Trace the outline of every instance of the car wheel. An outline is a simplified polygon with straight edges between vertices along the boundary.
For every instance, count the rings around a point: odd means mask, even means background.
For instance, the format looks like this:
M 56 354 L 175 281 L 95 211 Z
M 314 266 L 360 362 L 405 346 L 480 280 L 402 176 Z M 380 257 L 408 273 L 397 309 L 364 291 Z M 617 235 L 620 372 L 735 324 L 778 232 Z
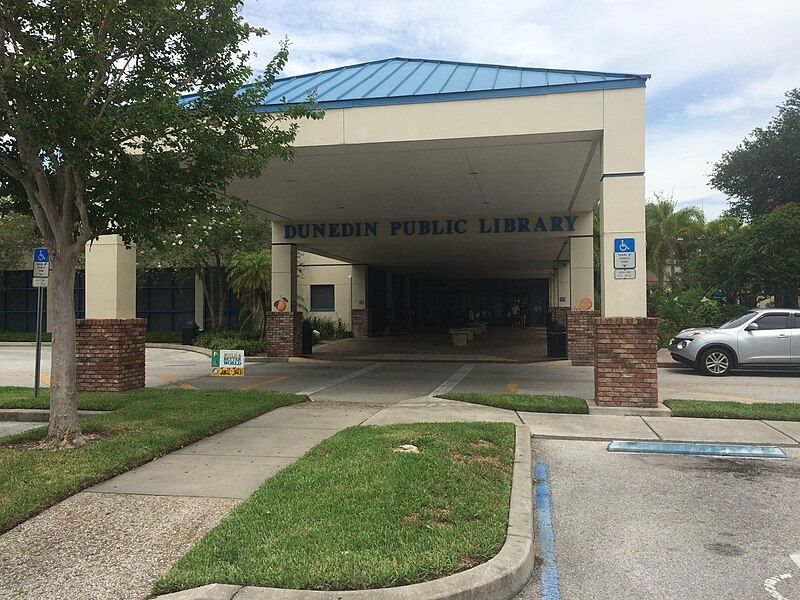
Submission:
M 724 376 L 729 374 L 734 364 L 734 358 L 733 353 L 728 350 L 720 348 L 712 348 L 701 355 L 699 363 L 699 371 L 707 375 L 714 376 Z

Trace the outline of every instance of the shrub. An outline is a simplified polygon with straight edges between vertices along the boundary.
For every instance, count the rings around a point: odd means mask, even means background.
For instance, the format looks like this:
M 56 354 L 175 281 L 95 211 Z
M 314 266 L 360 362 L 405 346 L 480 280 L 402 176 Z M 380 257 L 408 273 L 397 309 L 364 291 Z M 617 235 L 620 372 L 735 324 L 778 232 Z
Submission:
M 264 353 L 266 349 L 266 343 L 259 339 L 259 334 L 249 331 L 215 330 L 207 330 L 198 334 L 194 341 L 194 345 L 207 348 L 235 349 L 244 350 L 246 355 L 251 355 Z
M 304 318 L 310 325 L 312 330 L 319 332 L 319 336 L 315 336 L 315 341 L 322 341 L 333 340 L 352 337 L 352 332 L 348 329 L 346 324 L 340 319 L 334 320 L 328 317 L 312 316 Z
M 660 347 L 666 347 L 673 336 L 681 330 L 688 328 L 714 326 L 719 325 L 728 320 L 745 312 L 744 308 L 712 299 L 706 297 L 703 290 L 695 288 L 681 291 L 668 287 L 654 287 L 650 292 L 648 301 L 650 314 L 660 319 L 658 327 L 659 343 Z

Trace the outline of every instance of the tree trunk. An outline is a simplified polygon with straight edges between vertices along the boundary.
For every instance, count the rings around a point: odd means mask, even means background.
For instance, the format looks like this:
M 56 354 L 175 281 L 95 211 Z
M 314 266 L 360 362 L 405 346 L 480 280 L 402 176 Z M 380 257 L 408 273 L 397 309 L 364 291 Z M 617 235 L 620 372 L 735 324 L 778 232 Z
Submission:
M 51 253 L 51 270 L 48 284 L 52 287 L 51 303 L 48 307 L 48 317 L 52 326 L 51 372 L 49 429 L 45 444 L 61 448 L 82 446 L 86 441 L 80 430 L 77 402 L 76 375 L 76 331 L 74 297 L 75 271 L 77 260 L 69 251 L 62 253 L 56 250 Z

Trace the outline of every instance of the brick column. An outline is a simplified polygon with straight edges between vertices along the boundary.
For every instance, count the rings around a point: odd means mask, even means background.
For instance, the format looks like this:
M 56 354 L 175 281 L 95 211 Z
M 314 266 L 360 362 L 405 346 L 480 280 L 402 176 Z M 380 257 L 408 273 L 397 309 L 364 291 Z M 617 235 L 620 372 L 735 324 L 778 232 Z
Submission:
M 549 308 L 551 319 L 560 320 L 566 327 L 567 323 L 568 315 L 569 308 L 562 306 L 552 306 Z
M 658 319 L 643 317 L 601 317 L 595 319 L 595 399 L 598 406 L 644 407 L 656 407 L 658 403 L 657 364 L 657 350 L 658 346 L 657 329 Z
M 370 309 L 357 309 L 355 308 L 351 310 L 351 327 L 354 338 L 365 338 L 370 336 Z
M 131 319 L 76 319 L 76 345 L 77 389 L 81 391 L 93 391 L 116 392 L 145 387 L 145 343 L 146 319 L 140 318 Z
M 567 314 L 567 343 L 568 357 L 572 362 L 572 366 L 594 366 L 595 344 L 595 318 L 599 316 L 599 311 L 588 310 L 584 311 L 569 310 Z
M 288 357 L 302 355 L 302 331 L 303 313 L 298 311 L 287 311 L 283 312 L 273 311 L 267 314 L 267 355 L 272 356 Z

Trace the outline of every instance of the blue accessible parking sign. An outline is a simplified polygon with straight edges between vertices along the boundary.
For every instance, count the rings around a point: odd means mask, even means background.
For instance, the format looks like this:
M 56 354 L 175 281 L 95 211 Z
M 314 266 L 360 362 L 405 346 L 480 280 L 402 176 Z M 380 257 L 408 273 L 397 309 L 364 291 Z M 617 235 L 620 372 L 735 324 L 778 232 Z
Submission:
M 49 252 L 47 248 L 43 247 L 34 248 L 33 255 L 33 263 L 45 263 L 49 262 Z
M 620 253 L 635 252 L 635 238 L 614 238 L 614 253 Z

